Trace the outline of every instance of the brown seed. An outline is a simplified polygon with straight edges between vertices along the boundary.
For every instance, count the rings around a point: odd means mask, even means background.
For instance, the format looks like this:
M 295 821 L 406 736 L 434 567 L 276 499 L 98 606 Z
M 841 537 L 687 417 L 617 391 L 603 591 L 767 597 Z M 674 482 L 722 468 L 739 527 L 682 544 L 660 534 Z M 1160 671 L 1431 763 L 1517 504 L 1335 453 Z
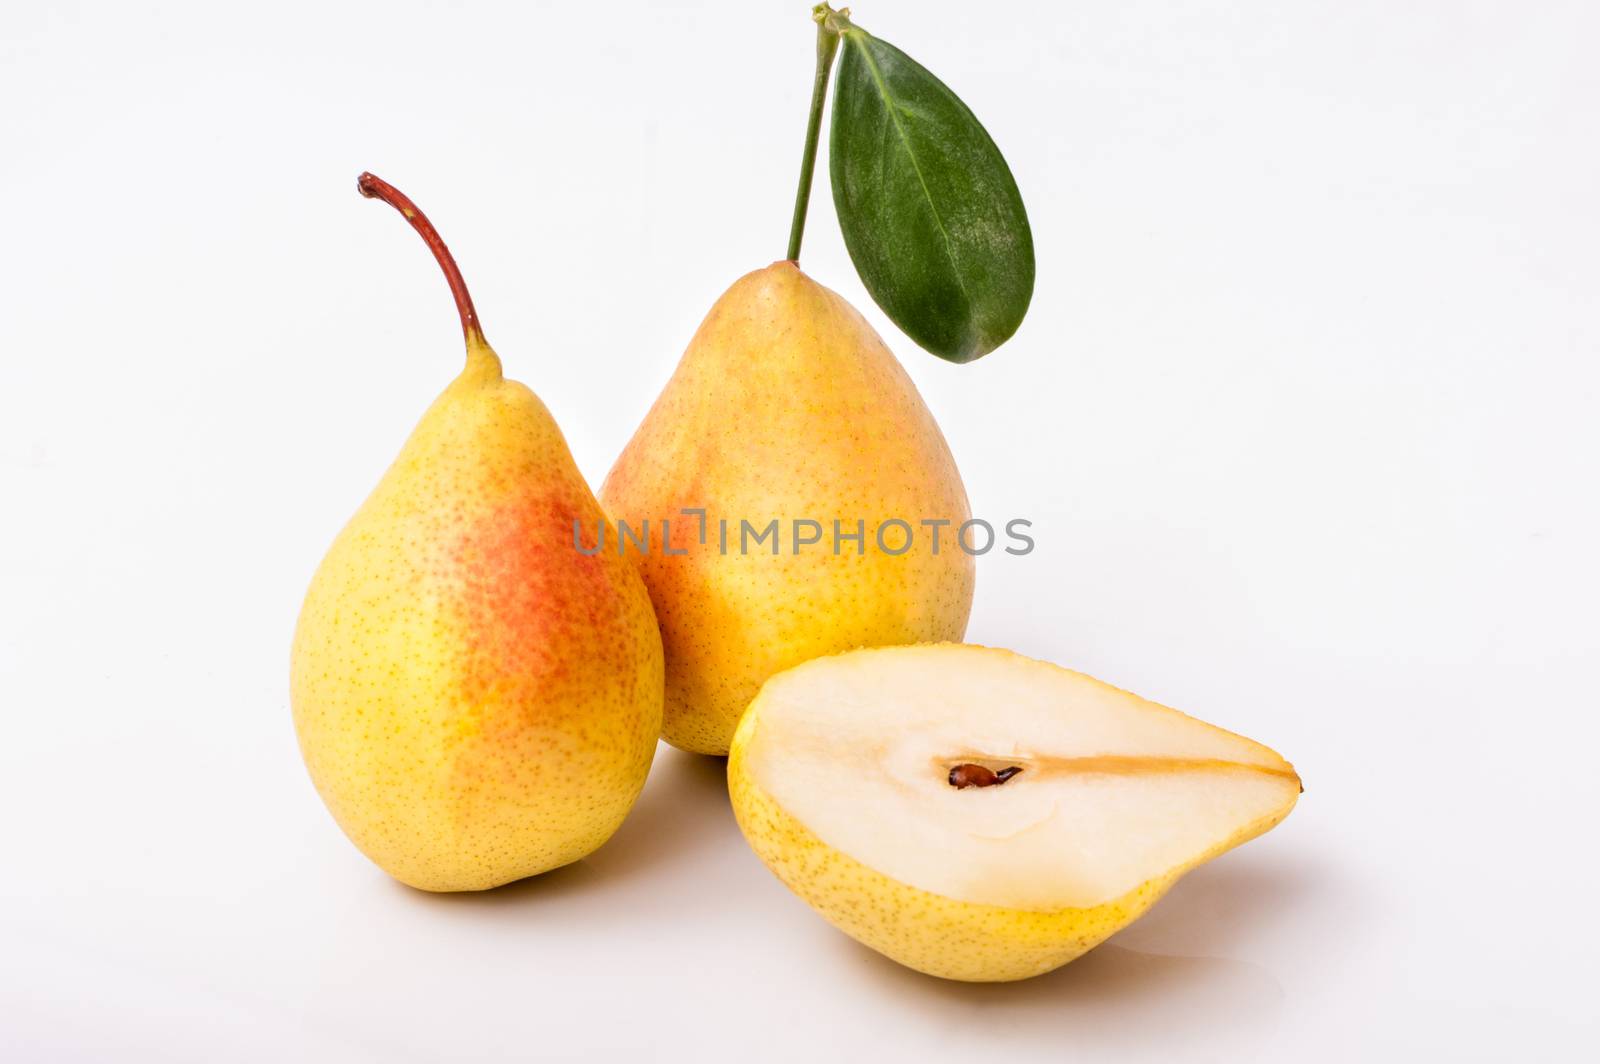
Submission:
M 948 777 L 948 783 L 959 790 L 971 787 L 988 787 L 1002 784 L 1022 771 L 1019 766 L 1010 766 L 997 773 L 983 766 L 970 763 L 964 763 L 951 768 Z

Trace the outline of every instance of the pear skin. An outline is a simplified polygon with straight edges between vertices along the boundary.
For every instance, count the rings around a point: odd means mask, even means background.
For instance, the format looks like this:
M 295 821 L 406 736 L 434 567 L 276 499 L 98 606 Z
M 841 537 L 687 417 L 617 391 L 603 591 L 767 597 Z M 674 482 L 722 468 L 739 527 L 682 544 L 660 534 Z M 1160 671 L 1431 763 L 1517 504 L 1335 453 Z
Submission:
M 969 516 L 967 496 L 945 438 L 901 365 L 862 316 L 839 295 L 808 278 L 792 261 L 781 261 L 742 277 L 717 301 L 693 338 L 672 377 L 605 480 L 600 499 L 611 517 L 636 531 L 648 520 L 653 540 L 649 552 L 627 551 L 642 573 L 660 622 L 666 661 L 665 740 L 685 751 L 726 755 L 739 717 L 768 676 L 817 656 L 860 647 L 961 639 L 974 595 L 974 561 L 956 543 L 957 530 Z M 796 550 L 793 521 L 817 521 L 822 541 Z M 888 552 L 875 539 L 881 523 L 906 521 L 914 535 L 904 554 L 905 530 L 892 525 L 884 531 Z M 777 518 L 777 547 L 753 539 Z M 864 545 L 834 537 L 836 520 L 843 537 L 864 529 Z M 748 549 L 741 549 L 742 521 L 752 525 Z M 670 530 L 670 553 L 661 541 L 663 519 Z M 728 548 L 722 549 L 722 521 L 728 522 Z
M 503 378 L 500 360 L 484 339 L 453 263 L 421 213 L 386 185 L 364 174 L 362 190 L 397 205 L 434 247 L 455 289 L 467 340 L 467 366 L 427 410 L 391 468 L 335 541 L 311 583 L 294 637 L 291 670 L 293 714 L 302 753 L 316 788 L 342 830 L 375 863 L 403 883 L 432 892 L 485 889 L 575 861 L 599 847 L 618 827 L 644 784 L 662 723 L 663 662 L 660 638 L 645 588 L 629 562 L 614 555 L 585 556 L 574 548 L 574 522 L 592 529 L 602 513 L 547 408 L 525 385 Z

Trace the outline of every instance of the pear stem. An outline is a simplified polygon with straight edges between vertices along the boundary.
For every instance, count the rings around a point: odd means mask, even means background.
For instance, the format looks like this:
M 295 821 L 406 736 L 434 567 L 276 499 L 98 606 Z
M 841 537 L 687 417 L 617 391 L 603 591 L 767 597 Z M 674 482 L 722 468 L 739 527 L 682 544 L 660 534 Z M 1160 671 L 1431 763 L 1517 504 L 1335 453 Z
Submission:
M 363 172 L 358 179 L 358 189 L 363 196 L 380 200 L 399 211 L 425 241 L 445 275 L 459 314 L 464 336 L 470 349 L 474 344 L 488 346 L 465 281 L 449 250 L 433 225 L 408 197 L 388 183 L 370 172 Z
M 822 115 L 832 65 L 839 43 L 840 33 L 833 23 L 834 11 L 825 3 L 819 3 L 813 10 L 813 18 L 817 25 L 817 59 L 808 124 L 786 258 L 790 262 L 797 263 L 804 231 L 820 134 Z

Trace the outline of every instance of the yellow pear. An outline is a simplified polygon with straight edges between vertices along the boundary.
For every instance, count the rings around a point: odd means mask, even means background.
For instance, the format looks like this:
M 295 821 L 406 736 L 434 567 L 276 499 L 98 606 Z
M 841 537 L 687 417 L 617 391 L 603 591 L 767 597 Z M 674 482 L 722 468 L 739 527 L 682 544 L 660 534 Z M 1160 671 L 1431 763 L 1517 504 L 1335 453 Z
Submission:
M 855 651 L 807 663 L 769 679 L 740 721 L 727 766 L 735 816 L 752 848 L 782 881 L 842 931 L 904 965 L 935 976 L 966 981 L 1006 981 L 1041 974 L 1078 957 L 1142 914 L 1185 872 L 1273 827 L 1292 811 L 1302 787 L 1292 766 L 1267 747 L 1074 672 L 1001 650 L 950 644 Z
M 857 647 L 961 639 L 973 600 L 974 562 L 956 540 L 969 514 L 966 493 L 945 439 L 904 369 L 866 321 L 841 296 L 809 279 L 793 261 L 782 261 L 742 277 L 717 301 L 693 338 L 673 376 L 605 480 L 600 498 L 612 517 L 636 536 L 626 547 L 642 573 L 660 622 L 666 657 L 665 739 L 686 751 L 725 755 L 740 715 L 768 676 L 811 658 Z M 636 541 L 646 522 L 655 539 L 642 551 Z
M 663 692 L 662 646 L 646 590 L 629 562 L 614 555 L 584 555 L 574 548 L 574 523 L 593 527 L 602 513 L 547 408 L 526 386 L 504 378 L 499 358 L 486 342 L 457 266 L 427 219 L 398 190 L 364 173 L 360 191 L 395 206 L 424 237 L 448 277 L 466 336 L 466 367 L 429 408 L 379 485 L 337 538 L 312 581 L 295 634 L 290 668 L 293 714 L 303 757 L 315 786 L 343 831 L 374 862 L 404 884 L 431 891 L 482 890 L 575 861 L 599 847 L 618 827 L 643 786 L 660 734 Z

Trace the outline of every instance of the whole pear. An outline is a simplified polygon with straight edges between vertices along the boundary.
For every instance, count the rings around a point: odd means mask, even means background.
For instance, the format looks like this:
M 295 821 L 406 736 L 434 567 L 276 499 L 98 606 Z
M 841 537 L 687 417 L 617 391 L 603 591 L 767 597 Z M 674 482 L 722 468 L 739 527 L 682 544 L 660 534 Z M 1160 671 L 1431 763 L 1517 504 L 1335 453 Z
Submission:
M 602 514 L 550 412 L 526 386 L 503 378 L 500 360 L 487 343 L 456 265 L 427 219 L 402 194 L 366 173 L 359 189 L 398 208 L 429 243 L 450 281 L 466 336 L 467 365 L 425 413 L 393 465 L 336 540 L 312 581 L 293 640 L 290 692 L 300 747 L 314 784 L 340 827 L 367 856 L 399 881 L 431 892 L 485 889 L 578 860 L 601 845 L 618 827 L 643 786 L 662 726 L 663 664 L 660 638 L 645 588 L 631 565 L 617 556 L 584 555 L 574 548 L 574 522 L 592 527 Z
M 667 385 L 610 472 L 600 494 L 608 513 L 637 533 L 647 520 L 657 539 L 646 552 L 627 548 L 643 575 L 660 623 L 666 658 L 665 739 L 686 751 L 726 755 L 741 714 L 767 677 L 811 658 L 857 647 L 962 639 L 975 586 L 973 559 L 956 543 L 958 528 L 969 516 L 966 493 L 946 441 L 906 372 L 869 324 L 842 297 L 806 276 L 794 261 L 780 261 L 740 278 L 712 307 Z M 757 539 L 776 518 L 776 538 Z

